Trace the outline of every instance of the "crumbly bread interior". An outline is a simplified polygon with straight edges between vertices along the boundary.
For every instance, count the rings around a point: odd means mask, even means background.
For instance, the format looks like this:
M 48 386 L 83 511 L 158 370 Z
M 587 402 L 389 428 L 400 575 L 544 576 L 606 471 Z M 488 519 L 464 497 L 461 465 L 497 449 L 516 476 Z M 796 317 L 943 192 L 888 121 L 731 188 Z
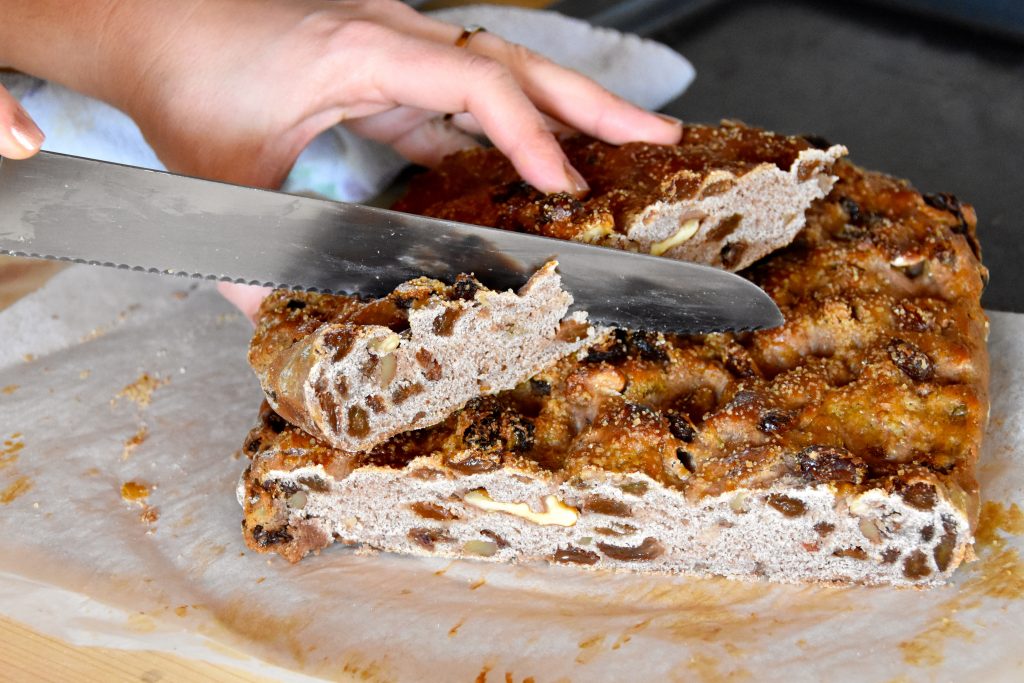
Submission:
M 687 126 L 679 146 L 654 146 L 635 143 L 614 147 L 580 136 L 564 141 L 568 157 L 590 183 L 592 191 L 581 201 L 567 195 L 543 195 L 520 182 L 508 161 L 497 150 L 461 152 L 446 159 L 437 170 L 414 181 L 410 193 L 395 206 L 400 210 L 580 241 L 737 270 L 790 243 L 804 225 L 806 208 L 829 192 L 835 180 L 830 170 L 847 149 L 839 144 L 817 149 L 801 138 L 791 138 L 739 125 Z
M 973 210 L 950 195 L 922 195 L 903 181 L 860 169 L 840 159 L 832 170 L 837 179 L 831 194 L 813 202 L 797 240 L 743 272 L 777 302 L 787 322 L 775 330 L 690 336 L 614 330 L 508 390 L 473 399 L 433 427 L 401 433 L 365 452 L 333 448 L 266 408 L 243 449 L 252 460 L 240 483 L 244 535 L 251 548 L 297 560 L 336 541 L 372 550 L 508 561 L 546 560 L 581 566 L 766 578 L 776 581 L 829 581 L 925 586 L 943 582 L 970 553 L 978 500 L 975 468 L 988 413 L 987 323 L 979 301 L 988 274 L 981 264 Z M 459 212 L 475 209 L 492 218 L 528 210 L 503 184 L 487 190 L 450 170 L 422 183 L 418 192 L 432 186 L 430 202 L 440 207 L 445 191 Z M 756 165 L 764 146 L 739 144 L 764 137 L 727 134 L 739 148 L 715 153 Z M 626 195 L 641 184 L 622 166 Z M 330 309 L 333 299 L 311 301 L 310 309 Z
M 288 426 L 279 434 L 267 423 L 249 438 L 262 440 L 257 475 L 243 479 L 238 498 L 247 511 L 245 533 L 251 548 L 274 550 L 293 562 L 336 541 L 369 549 L 417 555 L 513 562 L 547 561 L 584 567 L 767 579 L 782 582 L 822 581 L 925 586 L 943 582 L 971 551 L 971 530 L 960 498 L 949 498 L 924 479 L 895 492 L 793 474 L 763 488 L 744 486 L 697 498 L 640 472 L 612 472 L 589 468 L 568 479 L 513 464 L 487 471 L 464 473 L 451 468 L 438 456 L 417 457 L 401 468 L 372 464 L 339 469 L 337 461 L 323 465 L 315 455 L 294 470 L 287 466 L 299 452 L 309 457 L 318 450 L 308 436 Z M 821 449 L 805 451 L 799 458 L 830 458 L 841 467 L 847 454 Z
M 510 389 L 564 356 L 582 348 L 595 333 L 582 312 L 565 317 L 573 298 L 562 289 L 556 261 L 549 263 L 533 275 L 518 293 L 490 291 L 468 276 L 461 276 L 452 287 L 424 277 L 401 285 L 385 299 L 368 302 L 334 297 L 324 306 L 317 305 L 325 295 L 278 291 L 263 303 L 249 358 L 275 411 L 338 449 L 364 451 L 400 432 L 436 424 L 473 397 Z

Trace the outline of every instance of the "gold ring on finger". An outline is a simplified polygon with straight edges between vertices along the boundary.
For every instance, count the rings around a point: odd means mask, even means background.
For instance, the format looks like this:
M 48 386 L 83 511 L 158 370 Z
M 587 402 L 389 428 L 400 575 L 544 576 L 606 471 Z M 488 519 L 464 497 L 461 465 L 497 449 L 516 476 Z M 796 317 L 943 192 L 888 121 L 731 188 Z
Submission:
M 479 25 L 467 25 L 462 28 L 462 32 L 456 39 L 454 43 L 455 47 L 460 48 L 467 48 L 471 40 L 478 33 L 485 32 L 488 30 L 484 27 Z

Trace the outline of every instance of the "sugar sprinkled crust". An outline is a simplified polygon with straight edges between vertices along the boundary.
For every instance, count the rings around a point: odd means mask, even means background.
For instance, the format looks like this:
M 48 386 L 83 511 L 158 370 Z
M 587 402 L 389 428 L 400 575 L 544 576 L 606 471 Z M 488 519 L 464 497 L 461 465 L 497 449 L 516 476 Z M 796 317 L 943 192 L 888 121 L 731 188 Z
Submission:
M 686 337 L 616 330 L 581 354 L 568 356 L 509 391 L 475 399 L 434 427 L 399 435 L 364 454 L 334 450 L 266 410 L 244 446 L 252 461 L 239 486 L 246 540 L 255 550 L 279 553 L 293 561 L 337 541 L 367 549 L 502 561 L 544 560 L 586 567 L 766 578 L 777 581 L 830 581 L 925 586 L 943 582 L 970 553 L 978 497 L 974 471 L 987 414 L 986 322 L 979 300 L 985 279 L 972 209 L 949 195 L 921 195 L 906 183 L 839 161 L 833 193 L 812 205 L 797 241 L 743 273 L 765 289 L 781 307 L 787 322 L 776 330 Z
M 594 333 L 583 312 L 565 316 L 573 298 L 563 290 L 553 261 L 534 274 L 518 293 L 490 291 L 468 276 L 460 276 L 452 286 L 424 278 L 405 283 L 384 299 L 362 302 L 354 298 L 277 291 L 262 304 L 249 358 L 275 411 L 336 448 L 364 451 L 400 432 L 436 424 L 474 397 L 509 389 L 564 356 L 582 348 Z
M 687 126 L 679 146 L 656 146 L 634 143 L 614 147 L 580 136 L 564 141 L 568 157 L 587 179 L 592 191 L 581 201 L 567 195 L 542 195 L 520 181 L 506 159 L 496 150 L 464 152 L 450 156 L 434 171 L 413 181 L 411 191 L 395 206 L 399 210 L 597 244 L 738 270 L 790 242 L 804 225 L 804 214 L 811 202 L 828 194 L 836 178 L 829 172 L 847 149 L 838 144 L 817 149 L 801 138 L 786 137 L 733 123 L 717 127 Z

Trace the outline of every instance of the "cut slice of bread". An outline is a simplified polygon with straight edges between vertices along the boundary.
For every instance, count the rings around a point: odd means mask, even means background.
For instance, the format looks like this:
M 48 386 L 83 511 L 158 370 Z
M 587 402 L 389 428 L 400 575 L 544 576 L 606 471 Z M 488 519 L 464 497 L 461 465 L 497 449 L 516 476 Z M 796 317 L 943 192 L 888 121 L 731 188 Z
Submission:
M 461 152 L 446 159 L 437 170 L 414 181 L 409 192 L 396 206 L 399 210 L 570 239 L 738 270 L 790 243 L 804 225 L 807 207 L 830 192 L 835 179 L 830 170 L 847 149 L 839 144 L 817 149 L 801 138 L 787 137 L 731 123 L 720 127 L 687 126 L 677 146 L 655 146 L 633 143 L 615 147 L 578 136 L 565 141 L 567 155 L 591 185 L 591 192 L 581 201 L 566 195 L 542 195 L 519 181 L 509 163 L 495 150 Z
M 534 274 L 518 293 L 490 291 L 468 276 L 460 276 L 452 286 L 424 278 L 405 283 L 384 299 L 362 302 L 354 298 L 281 291 L 274 293 L 263 302 L 249 357 L 271 406 L 284 418 L 338 449 L 364 451 L 396 434 L 437 424 L 472 398 L 512 388 L 559 359 L 584 347 L 595 333 L 582 312 L 565 317 L 573 298 L 563 290 L 553 261 Z

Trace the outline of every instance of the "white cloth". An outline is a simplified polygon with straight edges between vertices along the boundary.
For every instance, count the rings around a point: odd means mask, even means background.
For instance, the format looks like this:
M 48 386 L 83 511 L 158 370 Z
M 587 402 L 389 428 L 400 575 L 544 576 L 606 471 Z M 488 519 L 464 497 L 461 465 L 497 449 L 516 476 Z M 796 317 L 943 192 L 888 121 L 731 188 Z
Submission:
M 440 11 L 434 16 L 459 25 L 477 24 L 590 76 L 610 90 L 646 108 L 657 109 L 683 92 L 695 75 L 688 60 L 664 45 L 606 29 L 599 29 L 556 13 L 507 7 L 475 6 Z M 160 170 L 164 167 L 129 117 L 108 105 L 49 82 L 17 74 L 0 74 L 0 82 L 10 89 L 47 135 L 43 149 Z M 364 201 L 386 188 L 406 162 L 385 146 L 362 139 L 340 125 L 323 132 L 303 151 L 283 187 L 284 191 L 314 194 L 342 201 Z

